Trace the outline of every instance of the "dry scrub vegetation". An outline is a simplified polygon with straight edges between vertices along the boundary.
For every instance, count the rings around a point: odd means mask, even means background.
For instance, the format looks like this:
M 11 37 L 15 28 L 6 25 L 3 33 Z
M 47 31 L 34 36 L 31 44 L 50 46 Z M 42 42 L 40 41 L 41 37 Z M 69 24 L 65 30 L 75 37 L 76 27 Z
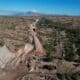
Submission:
M 57 73 L 54 75 L 45 74 L 39 75 L 35 73 L 34 75 L 34 73 L 30 75 L 26 73 L 26 75 L 22 77 L 22 75 L 21 77 L 22 72 L 18 78 L 18 80 L 51 80 L 80 80 L 80 17 L 76 17 L 62 16 L 47 16 L 43 17 L 39 16 L 35 17 L 33 16 L 29 17 L 24 16 L 22 17 L 0 17 L 0 46 L 3 46 L 5 43 L 9 49 L 14 52 L 18 50 L 18 48 L 19 48 L 25 45 L 25 43 L 29 42 L 28 35 L 28 28 L 29 24 L 31 24 L 37 18 L 39 18 L 40 19 L 38 23 L 37 24 L 38 36 L 42 44 L 46 51 L 46 58 L 41 58 L 41 61 L 43 61 L 45 65 L 50 63 L 51 65 L 42 67 L 42 70 L 44 73 L 46 68 L 48 71 L 49 72 L 53 71 L 54 74 L 54 71 L 52 70 L 57 70 Z M 56 64 L 56 66 L 50 66 L 53 65 Z M 25 73 L 24 71 L 23 73 Z

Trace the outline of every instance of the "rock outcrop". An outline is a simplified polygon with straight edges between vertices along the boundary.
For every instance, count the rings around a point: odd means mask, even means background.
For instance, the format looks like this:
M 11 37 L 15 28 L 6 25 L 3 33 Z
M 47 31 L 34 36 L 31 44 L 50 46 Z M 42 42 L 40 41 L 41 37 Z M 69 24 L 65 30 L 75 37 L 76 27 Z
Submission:
M 36 25 L 36 24 L 38 21 L 38 19 L 30 25 L 29 35 L 30 33 L 29 37 L 31 37 L 30 42 L 31 43 L 26 43 L 24 47 L 20 48 L 16 53 L 11 52 L 6 46 L 0 47 L 0 68 L 2 69 L 0 69 L 2 73 L 2 75 L 0 72 L 0 80 L 7 80 L 5 79 L 10 80 L 15 80 L 15 78 L 22 74 L 26 73 L 25 72 L 24 70 L 25 69 L 25 64 L 23 67 L 23 64 L 21 69 L 24 67 L 24 69 L 23 70 L 16 71 L 18 66 L 18 68 L 20 68 L 21 64 L 27 61 L 30 57 L 34 55 L 35 57 L 35 55 L 38 56 L 44 56 L 44 50 L 37 36 Z M 30 66 L 32 67 L 30 71 L 33 71 L 34 69 L 33 65 Z M 35 63 L 34 64 L 35 66 Z M 9 77 L 10 76 L 12 77 Z

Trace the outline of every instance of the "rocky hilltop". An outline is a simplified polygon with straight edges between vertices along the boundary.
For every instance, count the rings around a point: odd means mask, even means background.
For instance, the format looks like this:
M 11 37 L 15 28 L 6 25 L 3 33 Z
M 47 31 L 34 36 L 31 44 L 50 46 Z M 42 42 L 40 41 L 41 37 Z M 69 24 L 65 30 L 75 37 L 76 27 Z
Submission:
M 41 17 L 43 16 L 31 16 L 24 17 L 24 16 L 22 17 L 0 17 L 0 80 L 36 80 L 34 79 L 41 80 L 79 80 L 80 78 L 80 25 L 80 18 L 78 17 L 59 16 L 47 16 Z

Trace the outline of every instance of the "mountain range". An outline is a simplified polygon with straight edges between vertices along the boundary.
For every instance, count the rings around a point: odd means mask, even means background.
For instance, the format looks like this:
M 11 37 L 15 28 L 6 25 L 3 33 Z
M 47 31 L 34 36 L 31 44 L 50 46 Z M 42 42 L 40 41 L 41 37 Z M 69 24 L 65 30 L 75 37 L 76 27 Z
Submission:
M 46 15 L 41 13 L 31 11 L 23 12 L 12 11 L 4 10 L 0 10 L 0 16 L 35 16 Z

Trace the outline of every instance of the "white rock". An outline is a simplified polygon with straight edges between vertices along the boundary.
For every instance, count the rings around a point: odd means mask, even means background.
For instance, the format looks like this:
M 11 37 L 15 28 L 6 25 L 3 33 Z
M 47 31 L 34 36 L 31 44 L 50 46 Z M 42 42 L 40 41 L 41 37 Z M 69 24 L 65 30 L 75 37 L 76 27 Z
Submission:
M 6 46 L 2 46 L 1 48 L 0 46 L 0 68 L 5 68 L 8 63 L 16 56 L 10 51 L 9 50 Z

